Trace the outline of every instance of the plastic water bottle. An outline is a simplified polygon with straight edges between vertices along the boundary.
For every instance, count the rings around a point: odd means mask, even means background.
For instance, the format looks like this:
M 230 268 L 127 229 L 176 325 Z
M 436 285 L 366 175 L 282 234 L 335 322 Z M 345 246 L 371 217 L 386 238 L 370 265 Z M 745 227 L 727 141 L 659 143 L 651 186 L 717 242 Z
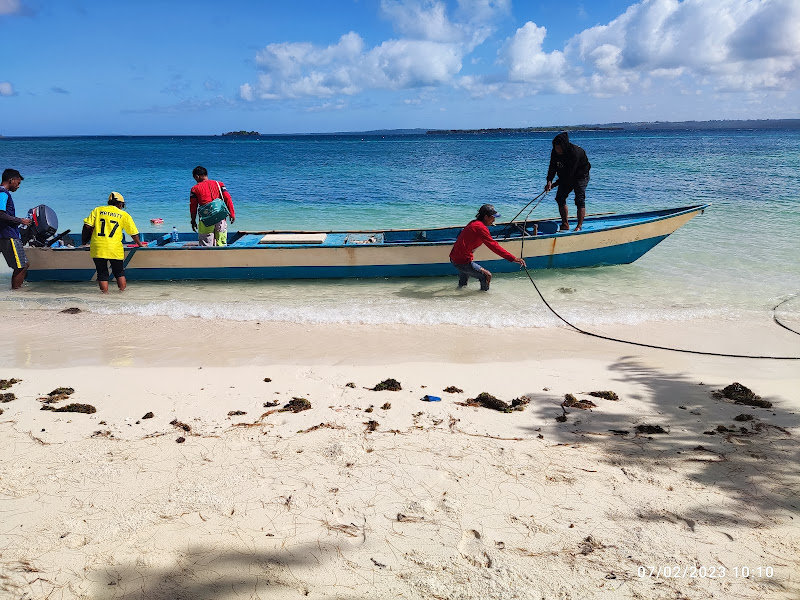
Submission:
M 179 239 L 179 235 L 176 227 L 174 226 L 172 229 L 171 236 L 172 242 L 177 242 Z

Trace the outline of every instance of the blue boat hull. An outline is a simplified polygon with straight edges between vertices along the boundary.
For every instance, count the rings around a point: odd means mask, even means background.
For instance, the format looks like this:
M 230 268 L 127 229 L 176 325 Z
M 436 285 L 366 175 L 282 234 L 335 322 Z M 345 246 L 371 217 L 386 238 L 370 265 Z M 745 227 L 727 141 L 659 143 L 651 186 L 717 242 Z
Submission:
M 449 261 L 449 252 L 460 228 L 421 230 L 390 230 L 383 232 L 331 233 L 309 232 L 238 232 L 230 246 L 219 248 L 196 247 L 193 234 L 181 234 L 180 242 L 176 245 L 166 236 L 151 235 L 150 247 L 126 249 L 126 275 L 129 280 L 233 280 L 410 277 L 452 275 L 457 273 Z M 646 213 L 587 219 L 581 232 L 556 233 L 557 222 L 542 221 L 535 224 L 498 224 L 491 230 L 499 243 L 512 254 L 524 257 L 529 269 L 573 268 L 625 264 L 635 261 L 708 206 L 698 206 Z M 30 248 L 29 281 L 89 281 L 96 275 L 87 248 Z M 494 273 L 518 272 L 520 267 L 481 247 L 475 253 L 475 260 Z

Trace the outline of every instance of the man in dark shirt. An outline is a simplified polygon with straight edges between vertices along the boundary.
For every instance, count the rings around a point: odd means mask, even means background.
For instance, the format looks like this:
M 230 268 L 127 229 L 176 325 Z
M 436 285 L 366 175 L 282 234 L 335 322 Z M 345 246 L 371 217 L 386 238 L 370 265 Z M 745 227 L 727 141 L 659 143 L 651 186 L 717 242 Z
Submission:
M 16 217 L 14 203 L 10 192 L 16 192 L 24 178 L 16 169 L 7 169 L 3 172 L 0 187 L 0 251 L 5 258 L 8 265 L 12 270 L 11 289 L 19 289 L 24 281 L 28 266 L 28 261 L 23 248 L 18 228 L 20 224 L 28 226 L 32 223 L 30 219 Z
M 591 166 L 584 150 L 580 147 L 569 142 L 568 132 L 560 132 L 552 141 L 553 148 L 548 169 L 545 191 L 550 191 L 553 187 L 558 186 L 556 198 L 562 222 L 560 227 L 561 231 L 569 231 L 567 197 L 573 190 L 577 214 L 577 225 L 574 231 L 581 231 L 585 213 L 585 194 L 589 181 L 589 173 Z M 559 178 L 554 184 L 553 177 L 558 174 Z

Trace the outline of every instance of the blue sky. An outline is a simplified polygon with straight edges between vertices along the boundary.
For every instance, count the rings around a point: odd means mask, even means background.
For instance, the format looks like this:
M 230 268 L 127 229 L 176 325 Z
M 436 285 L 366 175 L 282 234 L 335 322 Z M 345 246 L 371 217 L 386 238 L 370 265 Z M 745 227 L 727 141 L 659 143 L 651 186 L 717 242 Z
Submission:
M 796 0 L 651 0 L 635 3 L 613 0 L 557 1 L 467 0 L 226 0 L 0 0 L 0 135 L 134 135 L 213 134 L 242 129 L 274 134 L 410 128 L 466 128 L 565 125 L 627 121 L 800 118 L 800 2 Z

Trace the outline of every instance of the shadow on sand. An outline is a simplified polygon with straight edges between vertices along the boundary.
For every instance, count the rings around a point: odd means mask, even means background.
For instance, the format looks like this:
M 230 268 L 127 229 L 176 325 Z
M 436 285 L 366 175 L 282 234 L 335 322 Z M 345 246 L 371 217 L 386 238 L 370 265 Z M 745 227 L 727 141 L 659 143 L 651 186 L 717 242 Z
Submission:
M 96 570 L 88 576 L 93 583 L 91 598 L 112 600 L 208 600 L 222 598 L 303 598 L 312 591 L 301 580 L 292 575 L 292 569 L 311 569 L 321 565 L 321 557 L 330 552 L 340 552 L 340 548 L 314 544 L 290 550 L 268 551 L 252 551 L 222 550 L 211 547 L 201 547 L 177 554 L 171 565 L 163 568 L 142 566 L 136 563 L 116 565 Z M 349 596 L 339 595 L 343 599 Z
M 763 397 L 774 405 L 768 409 L 736 404 L 729 400 L 715 398 L 712 394 L 713 388 L 680 374 L 668 374 L 639 364 L 627 356 L 610 366 L 621 381 L 631 382 L 647 390 L 649 409 L 636 414 L 604 411 L 617 403 L 577 393 L 581 399 L 592 399 L 598 406 L 590 411 L 567 407 L 567 420 L 552 431 L 560 442 L 600 447 L 606 463 L 620 468 L 630 482 L 672 471 L 679 472 L 688 479 L 723 493 L 731 501 L 717 506 L 700 505 L 683 515 L 639 514 L 642 520 L 675 519 L 682 521 L 692 530 L 696 521 L 712 525 L 732 524 L 758 526 L 773 518 L 785 519 L 800 509 L 800 474 L 796 467 L 800 458 L 800 444 L 789 430 L 800 426 L 800 417 L 782 407 L 779 399 Z M 551 421 L 563 413 L 559 405 L 543 406 L 529 408 L 545 420 Z M 637 431 L 637 426 L 661 426 L 667 433 L 646 433 Z

